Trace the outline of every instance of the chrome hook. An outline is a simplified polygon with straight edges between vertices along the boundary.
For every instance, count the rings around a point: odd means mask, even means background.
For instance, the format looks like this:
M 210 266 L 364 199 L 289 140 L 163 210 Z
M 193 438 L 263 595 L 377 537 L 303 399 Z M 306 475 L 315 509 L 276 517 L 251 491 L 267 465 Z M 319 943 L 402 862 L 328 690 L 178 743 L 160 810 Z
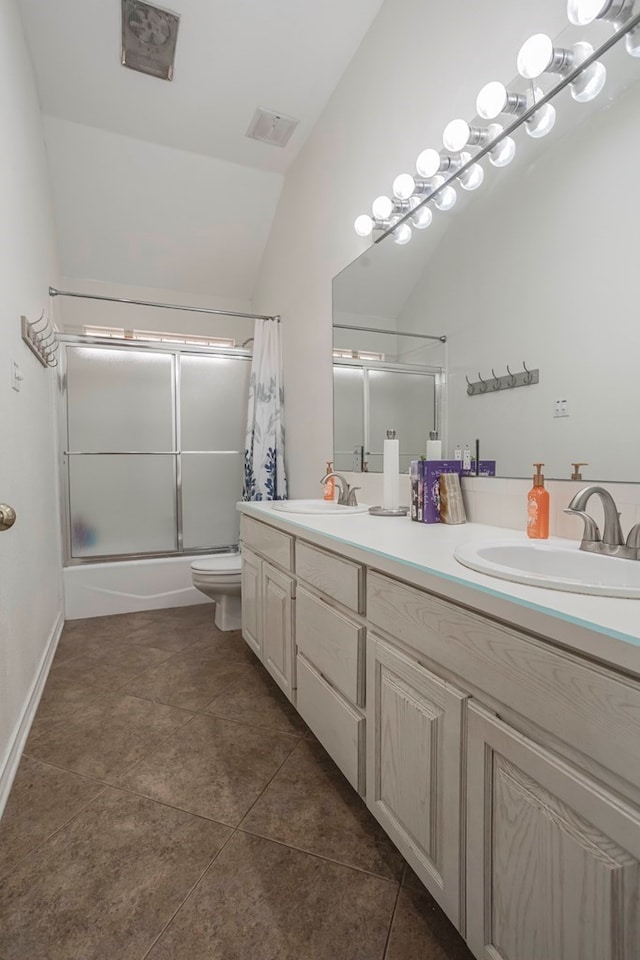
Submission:
M 37 335 L 42 334 L 46 329 L 48 325 L 48 318 L 45 319 L 44 326 L 40 329 L 35 329 L 45 315 L 45 311 L 43 307 L 42 312 L 37 320 L 32 322 L 27 321 L 29 327 L 32 334 Z
M 478 372 L 478 378 L 480 382 L 480 392 L 483 393 L 487 391 L 488 386 L 488 382 L 484 380 L 481 376 L 480 372 Z
M 510 370 L 509 366 L 508 364 L 506 368 L 509 377 L 509 381 L 508 383 L 509 387 L 514 387 L 516 384 L 516 377 Z
M 532 377 L 533 375 L 531 371 L 526 367 L 526 364 L 523 360 L 523 367 L 526 375 L 525 378 L 525 382 L 529 385 L 532 381 Z
M 500 390 L 502 385 L 501 384 L 500 379 L 496 374 L 494 369 L 492 368 L 491 372 L 492 372 L 493 377 L 492 390 Z
M 474 385 L 469 379 L 467 375 L 465 375 L 465 377 L 467 384 L 467 392 L 470 396 L 474 394 L 475 393 L 475 389 Z

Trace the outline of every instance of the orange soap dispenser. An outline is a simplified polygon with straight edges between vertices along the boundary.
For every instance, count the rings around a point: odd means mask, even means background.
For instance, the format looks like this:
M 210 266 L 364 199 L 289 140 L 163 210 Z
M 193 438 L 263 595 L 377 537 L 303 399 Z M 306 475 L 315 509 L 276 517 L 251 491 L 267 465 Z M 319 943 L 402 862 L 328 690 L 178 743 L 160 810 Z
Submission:
M 335 497 L 335 482 L 334 477 L 331 477 L 324 482 L 324 492 L 323 499 L 326 501 L 334 501 Z M 333 464 L 331 461 L 327 461 L 326 468 L 326 474 L 333 472 Z
M 530 539 L 546 539 L 549 535 L 549 494 L 544 485 L 544 477 L 541 472 L 544 463 L 535 463 L 536 472 L 533 478 L 533 488 L 528 492 L 527 507 L 527 534 Z

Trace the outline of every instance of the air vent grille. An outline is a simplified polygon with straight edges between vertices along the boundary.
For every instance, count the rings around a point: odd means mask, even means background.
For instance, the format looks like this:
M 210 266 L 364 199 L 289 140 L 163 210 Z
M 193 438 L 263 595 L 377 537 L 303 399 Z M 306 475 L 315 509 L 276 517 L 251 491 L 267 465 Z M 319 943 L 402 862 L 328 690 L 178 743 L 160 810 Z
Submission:
M 140 0 L 122 0 L 122 46 L 121 61 L 124 66 L 166 80 L 173 80 L 175 51 L 180 16 Z
M 296 119 L 283 114 L 261 108 L 257 108 L 247 131 L 246 135 L 251 138 L 268 143 L 275 146 L 284 147 L 288 142 L 299 121 Z

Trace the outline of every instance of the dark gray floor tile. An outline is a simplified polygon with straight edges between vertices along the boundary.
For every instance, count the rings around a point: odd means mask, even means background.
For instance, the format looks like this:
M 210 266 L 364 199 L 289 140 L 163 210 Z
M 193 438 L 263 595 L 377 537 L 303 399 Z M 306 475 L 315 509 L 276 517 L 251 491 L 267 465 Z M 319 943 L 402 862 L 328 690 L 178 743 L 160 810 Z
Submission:
M 418 956 L 423 960 L 474 960 L 473 956 L 462 938 L 436 903 L 414 875 L 411 882 L 401 888 L 396 911 L 394 917 L 385 960 L 408 960 Z
M 26 860 L 0 884 L 0 955 L 11 960 L 140 960 L 231 833 L 225 827 L 114 789 L 109 789 Z
M 296 744 L 296 738 L 272 731 L 263 731 L 253 727 L 203 715 L 198 715 L 138 765 L 122 780 L 122 784 L 148 797 L 166 802 L 182 809 L 236 826 Z
M 247 671 L 240 676 L 204 708 L 204 712 L 228 719 L 298 735 L 304 735 L 309 729 L 275 682 L 259 663 L 257 669 Z
M 381 960 L 397 892 L 397 884 L 261 839 L 239 833 L 233 836 L 150 954 L 149 960 L 286 960 Z
M 31 738 L 61 723 L 65 722 L 75 713 L 84 708 L 91 706 L 102 693 L 93 686 L 68 680 L 66 678 L 49 674 L 31 729 Z
M 35 847 L 75 815 L 104 789 L 100 784 L 63 770 L 23 756 L 0 825 L 0 878 L 8 872 Z
M 321 746 L 308 740 L 302 739 L 241 824 L 241 829 L 392 879 L 400 881 L 405 861 Z
M 211 700 L 244 675 L 255 671 L 255 667 L 248 663 L 227 662 L 221 659 L 197 659 L 193 657 L 186 657 L 178 653 L 152 670 L 147 671 L 121 688 L 121 692 L 195 711 L 203 709 Z
M 168 736 L 189 720 L 192 714 L 175 708 L 128 696 L 103 692 L 96 689 L 93 703 L 73 713 L 67 720 L 41 732 L 37 731 L 29 740 L 26 751 L 28 755 L 90 777 L 111 781 L 123 774 Z
M 246 662 L 254 665 L 259 662 L 242 638 L 240 631 L 219 631 L 213 625 L 211 631 L 203 638 L 192 644 L 183 651 L 183 656 L 198 659 L 223 659 L 229 662 Z

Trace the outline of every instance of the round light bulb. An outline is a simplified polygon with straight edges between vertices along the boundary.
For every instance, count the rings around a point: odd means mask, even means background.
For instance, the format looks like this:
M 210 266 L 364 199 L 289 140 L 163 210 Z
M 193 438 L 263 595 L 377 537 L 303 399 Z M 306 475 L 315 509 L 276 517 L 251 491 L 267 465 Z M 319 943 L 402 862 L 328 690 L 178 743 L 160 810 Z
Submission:
M 470 192 L 479 188 L 483 182 L 484 178 L 484 169 L 479 163 L 475 163 L 459 177 L 462 188 Z M 464 165 L 471 160 L 471 155 L 467 153 L 461 153 L 461 159 Z
M 393 230 L 393 234 L 394 242 L 399 245 L 403 245 L 407 243 L 411 240 L 412 234 L 411 228 L 406 222 L 401 224 Z
M 553 42 L 548 35 L 540 33 L 532 36 L 521 46 L 517 59 L 517 69 L 519 74 L 526 79 L 536 79 L 544 73 L 553 60 Z
M 415 190 L 415 179 L 409 174 L 400 174 L 395 179 L 393 183 L 393 192 L 396 197 L 401 200 L 407 200 L 412 196 Z
M 374 226 L 374 222 L 370 216 L 366 215 L 360 215 L 355 219 L 354 226 L 355 232 L 362 237 L 367 237 L 371 235 Z
M 567 16 L 571 24 L 582 26 L 592 23 L 609 6 L 610 0 L 568 0 L 567 7 Z
M 411 220 L 414 226 L 418 229 L 425 229 L 431 224 L 433 216 L 430 207 L 425 203 L 421 204 L 420 198 L 414 197 L 409 201 L 411 206 L 414 211 L 411 217 Z
M 393 202 L 388 196 L 379 196 L 373 201 L 372 208 L 373 217 L 377 220 L 386 220 L 390 218 L 393 211 Z
M 441 158 L 439 152 L 433 148 L 428 148 L 420 153 L 416 162 L 416 168 L 418 173 L 421 177 L 428 178 L 432 177 L 437 174 L 440 168 Z
M 498 81 L 492 81 L 485 85 L 478 94 L 476 104 L 477 114 L 484 119 L 492 120 L 499 116 L 502 112 L 507 102 L 508 93 L 505 85 Z
M 597 97 L 605 85 L 607 76 L 605 65 L 597 61 L 584 70 L 570 86 L 573 99 L 578 102 L 589 102 Z
M 625 44 L 627 52 L 633 57 L 640 57 L 640 28 L 636 27 L 626 35 Z
M 516 145 L 514 140 L 510 137 L 506 137 L 489 152 L 489 160 L 492 165 L 496 167 L 503 167 L 509 164 L 514 158 L 516 151 Z M 503 132 L 503 127 L 499 124 L 490 124 L 487 129 L 491 140 L 493 140 Z
M 443 144 L 446 150 L 456 153 L 462 151 L 468 143 L 471 133 L 470 125 L 464 119 L 455 119 L 448 124 L 443 133 Z
M 549 102 L 540 108 L 530 119 L 525 122 L 526 131 L 532 138 L 537 139 L 544 137 L 553 129 L 556 119 L 556 112 L 554 107 Z
M 449 210 L 455 205 L 457 198 L 456 190 L 450 186 L 446 186 L 434 199 L 435 206 L 444 213 Z M 439 187 L 444 181 L 443 177 L 439 176 L 434 178 L 432 185 L 433 189 Z

